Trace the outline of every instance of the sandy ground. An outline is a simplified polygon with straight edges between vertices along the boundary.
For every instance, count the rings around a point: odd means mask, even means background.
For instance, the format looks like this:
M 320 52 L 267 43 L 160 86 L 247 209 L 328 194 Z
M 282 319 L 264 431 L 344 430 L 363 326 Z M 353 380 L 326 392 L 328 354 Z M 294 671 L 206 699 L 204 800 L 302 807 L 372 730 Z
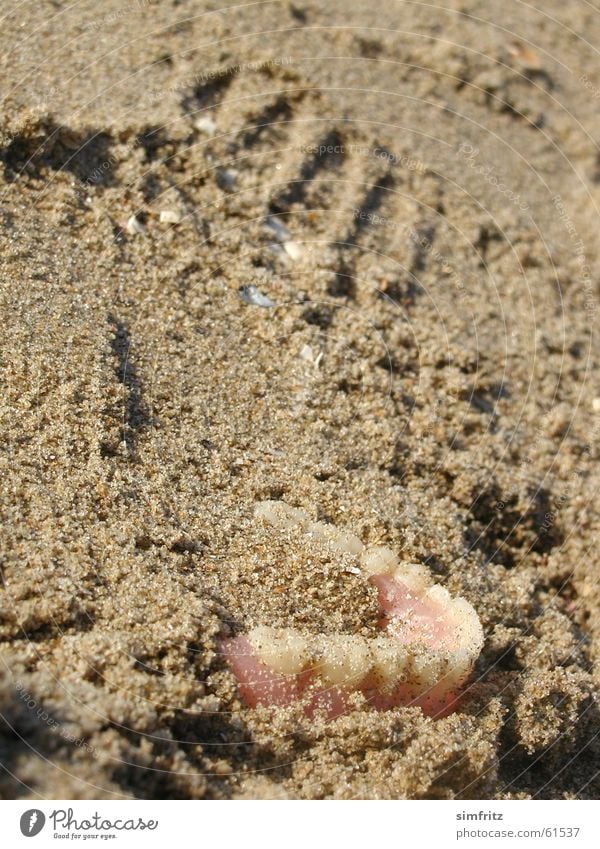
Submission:
M 198 0 L 4 1 L 0 31 L 1 392 L 0 793 L 7 798 L 598 798 L 598 770 L 599 492 L 600 378 L 597 338 L 600 97 L 600 16 L 590 2 L 460 2 L 359 4 L 302 0 L 222 6 Z M 347 566 L 300 538 L 272 533 L 252 520 L 254 503 L 277 497 L 430 567 L 439 583 L 473 603 L 485 625 L 486 645 L 459 711 L 440 721 L 427 720 L 416 708 L 377 713 L 364 706 L 330 723 L 308 720 L 295 711 L 246 710 L 218 650 L 218 638 L 261 624 L 369 634 L 378 617 L 375 595 Z M 275 307 L 254 306 L 240 297 L 240 286 L 255 286 Z M 266 224 L 269 214 L 287 227 L 287 237 Z

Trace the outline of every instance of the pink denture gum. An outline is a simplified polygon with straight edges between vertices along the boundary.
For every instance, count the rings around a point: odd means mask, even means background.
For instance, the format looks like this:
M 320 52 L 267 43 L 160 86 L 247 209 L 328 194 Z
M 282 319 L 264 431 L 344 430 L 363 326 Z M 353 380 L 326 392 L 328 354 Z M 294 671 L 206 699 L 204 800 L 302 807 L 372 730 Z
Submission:
M 401 562 L 392 550 L 381 546 L 366 548 L 354 534 L 323 523 L 313 522 L 305 512 L 281 502 L 267 502 L 257 504 L 255 515 L 273 526 L 283 529 L 296 529 L 321 541 L 335 551 L 347 553 L 359 559 L 361 572 L 378 590 L 381 634 L 371 639 L 345 634 L 309 634 L 288 628 L 257 627 L 246 634 L 224 640 L 220 647 L 237 681 L 240 696 L 247 706 L 285 706 L 301 701 L 308 717 L 320 710 L 330 719 L 351 710 L 349 698 L 359 690 L 374 709 L 384 710 L 399 706 L 419 706 L 428 716 L 443 716 L 452 710 L 483 646 L 483 632 L 479 618 L 473 607 L 463 598 L 452 598 L 444 588 L 433 583 L 430 573 L 421 565 Z

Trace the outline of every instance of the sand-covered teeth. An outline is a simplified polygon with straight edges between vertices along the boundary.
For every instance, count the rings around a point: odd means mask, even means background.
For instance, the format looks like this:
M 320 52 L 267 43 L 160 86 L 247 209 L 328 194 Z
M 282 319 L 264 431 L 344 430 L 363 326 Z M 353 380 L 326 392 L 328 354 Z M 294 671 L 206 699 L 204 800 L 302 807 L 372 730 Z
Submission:
M 284 529 L 298 528 L 302 532 L 317 540 L 325 543 L 334 550 L 359 556 L 364 550 L 364 545 L 356 535 L 350 532 L 322 522 L 314 522 L 306 512 L 300 509 L 292 507 L 283 502 L 271 501 L 265 501 L 258 504 L 255 509 L 255 517 L 263 519 L 273 526 Z
M 400 564 L 398 556 L 389 548 L 381 546 L 368 547 L 362 552 L 361 559 L 361 564 L 364 570 L 368 575 L 379 574 L 392 574 L 399 568 Z
M 305 511 L 277 501 L 267 501 L 256 505 L 255 516 L 282 530 L 294 530 L 321 542 L 332 551 L 353 555 L 360 565 L 360 572 L 378 591 L 381 635 L 373 639 L 348 634 L 314 635 L 287 628 L 256 627 L 250 633 L 222 641 L 222 650 L 237 680 L 240 696 L 249 707 L 260 705 L 286 706 L 301 700 L 308 716 L 320 710 L 331 719 L 350 709 L 349 700 L 352 694 L 360 691 L 374 708 L 383 709 L 418 704 L 427 715 L 440 716 L 452 710 L 483 645 L 483 632 L 476 610 L 464 599 L 451 597 L 446 589 L 434 583 L 428 570 L 420 564 L 402 563 L 392 550 L 383 546 L 365 547 L 359 538 L 351 532 L 320 522 L 314 522 Z

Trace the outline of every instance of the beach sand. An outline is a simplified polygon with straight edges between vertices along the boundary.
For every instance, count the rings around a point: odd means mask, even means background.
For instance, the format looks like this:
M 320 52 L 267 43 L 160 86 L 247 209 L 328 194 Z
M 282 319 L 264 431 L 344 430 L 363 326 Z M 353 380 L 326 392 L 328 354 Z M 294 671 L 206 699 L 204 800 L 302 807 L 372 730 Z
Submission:
M 3 98 L 0 131 L 1 476 L 0 525 L 0 794 L 6 798 L 598 798 L 599 493 L 600 377 L 597 339 L 600 98 L 599 18 L 589 3 L 545 2 L 542 9 L 465 0 L 432 5 L 388 2 L 381 8 L 306 0 L 218 6 L 200 0 L 6 3 L 0 33 Z M 332 557 L 300 534 L 276 533 L 253 520 L 254 504 L 278 498 L 431 568 L 436 581 L 475 606 L 485 630 L 486 643 L 458 711 L 434 721 L 413 707 L 375 713 L 365 702 L 334 722 L 305 718 L 299 708 L 247 710 L 219 651 L 219 639 L 264 624 L 321 633 L 376 634 L 377 596 L 344 556 Z M 248 303 L 252 285 L 274 305 Z

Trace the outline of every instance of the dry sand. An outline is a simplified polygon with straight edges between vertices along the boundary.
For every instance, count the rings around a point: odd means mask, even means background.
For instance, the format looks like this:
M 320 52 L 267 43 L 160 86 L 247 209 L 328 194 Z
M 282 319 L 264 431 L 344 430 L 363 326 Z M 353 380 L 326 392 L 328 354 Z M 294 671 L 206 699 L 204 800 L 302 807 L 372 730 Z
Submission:
M 600 381 L 597 338 L 600 97 L 599 14 L 589 2 L 464 2 L 360 4 L 306 0 L 223 7 L 200 1 L 6 2 L 0 32 L 3 101 L 0 142 L 2 304 L 1 381 L 0 793 L 7 798 L 551 798 L 598 798 L 598 581 Z M 218 638 L 261 624 L 368 634 L 377 626 L 375 593 L 338 558 L 331 560 L 304 538 L 274 534 L 251 519 L 256 500 L 279 498 L 431 567 L 438 582 L 476 606 L 487 640 L 461 710 L 437 722 L 410 708 L 375 714 L 364 705 L 330 724 L 307 720 L 296 711 L 245 710 L 218 651 Z M 270 213 L 286 224 L 294 245 L 286 251 L 264 220 Z M 277 306 L 257 307 L 240 298 L 239 286 L 255 286 Z

